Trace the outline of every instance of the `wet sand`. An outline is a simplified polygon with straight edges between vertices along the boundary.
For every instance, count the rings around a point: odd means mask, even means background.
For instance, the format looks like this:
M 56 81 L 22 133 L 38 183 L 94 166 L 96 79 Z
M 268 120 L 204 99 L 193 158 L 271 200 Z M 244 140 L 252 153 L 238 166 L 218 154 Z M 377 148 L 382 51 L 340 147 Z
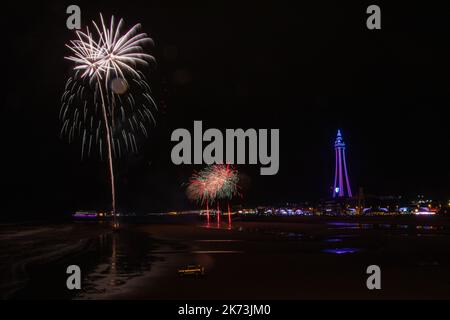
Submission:
M 174 217 L 147 222 L 125 222 L 121 232 L 116 233 L 95 224 L 68 225 L 61 229 L 23 230 L 19 233 L 2 233 L 1 257 L 3 269 L 7 269 L 3 262 L 16 265 L 29 265 L 24 268 L 26 285 L 6 298 L 112 299 L 450 299 L 450 220 L 435 217 L 424 219 L 408 218 L 326 219 L 314 217 L 286 220 L 246 219 L 249 221 L 234 221 L 232 230 L 224 223 L 219 228 L 213 223 L 209 228 L 196 219 Z M 69 292 L 65 287 L 65 266 L 69 263 L 78 264 L 84 272 L 81 292 Z M 373 264 L 380 265 L 382 273 L 382 290 L 369 291 L 366 287 L 366 267 Z M 179 277 L 176 272 L 180 266 L 194 263 L 203 265 L 207 271 L 204 277 Z M 32 257 L 40 263 L 24 264 L 24 254 L 19 251 L 20 246 L 28 246 L 26 257 Z M 5 273 L 1 284 L 7 283 Z M 54 259 L 47 259 L 48 254 L 54 255 Z M 60 250 L 53 250 L 59 242 Z
M 61 282 L 65 288 L 66 268 L 72 261 L 77 261 L 81 259 L 88 259 L 94 248 L 94 239 L 109 231 L 108 224 L 93 222 L 95 223 L 77 223 L 49 224 L 45 225 L 39 224 L 9 224 L 0 226 L 0 298 L 4 299 L 49 298 L 70 298 L 73 294 L 65 289 L 61 290 Z
M 137 228 L 155 238 L 177 242 L 187 249 L 162 253 L 166 258 L 160 265 L 161 273 L 158 277 L 148 276 L 135 279 L 125 287 L 123 292 L 104 297 L 115 299 L 446 299 L 450 298 L 450 230 L 440 226 L 432 225 L 434 221 L 413 220 L 401 221 L 383 218 L 367 223 L 335 219 L 321 220 L 311 218 L 310 223 L 260 222 L 235 222 L 231 231 L 224 224 L 221 229 L 197 225 L 145 225 Z M 373 264 L 380 265 L 382 272 L 382 290 L 369 291 L 366 286 L 366 268 Z M 206 267 L 206 275 L 202 278 L 181 278 L 176 275 L 177 267 L 190 263 L 199 263 Z

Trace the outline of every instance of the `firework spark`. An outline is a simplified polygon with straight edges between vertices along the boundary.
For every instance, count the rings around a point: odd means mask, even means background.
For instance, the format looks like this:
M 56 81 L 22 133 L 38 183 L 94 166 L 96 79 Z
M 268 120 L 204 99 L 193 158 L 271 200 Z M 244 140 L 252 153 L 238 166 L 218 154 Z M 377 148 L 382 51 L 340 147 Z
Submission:
M 108 160 L 111 182 L 113 215 L 115 220 L 115 192 L 113 162 L 113 157 L 119 157 L 128 152 L 138 152 L 137 139 L 141 136 L 148 137 L 148 126 L 155 123 L 153 112 L 157 109 L 145 76 L 139 69 L 140 66 L 146 66 L 155 59 L 150 55 L 143 53 L 143 46 L 153 41 L 144 33 L 139 33 L 140 23 L 134 26 L 126 32 L 122 32 L 124 22 L 121 18 L 116 26 L 114 16 L 111 17 L 110 24 L 106 24 L 100 13 L 100 25 L 92 21 L 95 34 L 87 27 L 85 32 L 77 31 L 75 40 L 70 41 L 67 45 L 72 55 L 64 57 L 74 63 L 74 73 L 67 81 L 61 101 L 60 117 L 62 124 L 60 135 L 68 138 L 69 144 L 77 138 L 81 139 L 81 157 L 89 156 L 95 148 L 103 160 L 105 153 Z

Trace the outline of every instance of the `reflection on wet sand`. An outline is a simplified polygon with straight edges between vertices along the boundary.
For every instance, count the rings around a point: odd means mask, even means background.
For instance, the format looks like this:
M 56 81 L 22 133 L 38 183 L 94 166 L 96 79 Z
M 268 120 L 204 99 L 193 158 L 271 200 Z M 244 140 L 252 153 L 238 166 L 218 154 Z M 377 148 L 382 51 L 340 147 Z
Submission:
M 450 237 L 449 221 L 428 219 L 419 223 L 414 219 L 357 219 L 348 220 L 309 218 L 296 223 L 255 221 L 235 221 L 232 228 L 205 228 L 201 221 L 184 221 L 179 217 L 171 218 L 170 223 L 161 220 L 129 223 L 117 234 L 97 223 L 17 229 L 13 228 L 0 234 L 0 266 L 3 270 L 0 293 L 8 299 L 38 298 L 46 299 L 216 299 L 232 297 L 236 299 L 323 298 L 372 298 L 361 285 L 361 272 L 370 264 L 379 264 L 383 269 L 384 279 L 388 284 L 379 298 L 396 298 L 449 297 Z M 77 292 L 67 290 L 65 269 L 72 264 L 80 266 L 82 273 L 82 290 Z M 207 272 L 202 279 L 180 278 L 176 271 L 182 265 L 201 264 Z
M 153 264 L 162 260 L 161 256 L 152 253 L 159 248 L 160 242 L 153 239 L 147 234 L 128 230 L 114 233 L 108 228 L 104 228 L 102 224 L 93 223 L 76 224 L 46 227 L 34 226 L 3 228 L 1 237 L 0 252 L 0 268 L 1 272 L 0 285 L 0 297 L 4 299 L 25 299 L 31 297 L 39 299 L 89 299 L 120 290 L 129 280 L 144 274 L 152 269 Z M 80 291 L 66 289 L 66 270 L 69 265 L 76 265 L 80 267 L 82 278 L 82 287 Z
M 98 260 L 95 266 L 86 276 L 83 280 L 83 289 L 76 297 L 76 299 L 93 299 L 105 294 L 113 294 L 120 291 L 123 285 L 133 278 L 141 276 L 150 271 L 154 262 L 162 260 L 160 257 L 155 255 L 153 251 L 158 248 L 156 242 L 146 235 L 122 230 L 120 233 L 109 233 L 100 235 L 98 243 Z
M 335 248 L 331 249 L 327 249 L 321 250 L 326 253 L 338 254 L 338 255 L 342 254 L 355 253 L 360 251 L 360 249 L 358 248 Z

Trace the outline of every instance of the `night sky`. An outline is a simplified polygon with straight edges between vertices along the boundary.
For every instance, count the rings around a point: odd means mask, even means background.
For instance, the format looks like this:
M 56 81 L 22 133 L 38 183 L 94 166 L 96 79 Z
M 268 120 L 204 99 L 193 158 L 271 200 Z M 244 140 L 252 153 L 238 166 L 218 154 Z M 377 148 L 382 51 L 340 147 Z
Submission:
M 366 194 L 415 196 L 420 193 L 435 199 L 446 199 L 450 196 L 448 156 L 450 131 L 447 111 L 450 105 L 450 14 L 443 4 L 379 3 L 382 11 L 382 30 L 371 31 L 366 28 L 366 7 L 374 2 L 312 1 L 294 6 L 273 1 L 272 5 L 256 2 L 243 5 L 241 1 L 205 1 L 189 6 L 167 0 L 163 6 L 151 1 L 129 1 L 75 2 L 81 7 L 83 28 L 100 13 L 124 18 L 127 28 L 139 22 L 156 43 L 147 50 L 156 57 L 157 64 L 147 70 L 154 96 L 160 109 L 150 138 L 140 145 L 141 152 L 118 160 L 116 168 L 119 210 L 145 212 L 196 207 L 186 200 L 182 184 L 187 182 L 194 166 L 174 166 L 170 159 L 172 130 L 185 127 L 193 132 L 193 120 L 202 120 L 204 128 L 280 128 L 280 170 L 276 176 L 259 176 L 260 165 L 239 167 L 247 190 L 242 203 L 249 205 L 317 200 L 329 196 L 333 177 L 334 155 L 333 144 L 337 129 L 341 129 L 347 146 L 347 161 L 352 188 L 363 187 Z M 61 216 L 77 209 L 101 209 L 109 206 L 109 195 L 106 163 L 94 158 L 80 161 L 80 144 L 71 145 L 59 138 L 60 123 L 58 116 L 65 81 L 71 73 L 72 63 L 62 58 L 69 53 L 64 44 L 74 38 L 74 32 L 66 28 L 66 7 L 73 2 L 51 1 L 40 4 L 2 8 L 3 70 L 1 114 L 2 160 L 2 215 L 32 218 Z

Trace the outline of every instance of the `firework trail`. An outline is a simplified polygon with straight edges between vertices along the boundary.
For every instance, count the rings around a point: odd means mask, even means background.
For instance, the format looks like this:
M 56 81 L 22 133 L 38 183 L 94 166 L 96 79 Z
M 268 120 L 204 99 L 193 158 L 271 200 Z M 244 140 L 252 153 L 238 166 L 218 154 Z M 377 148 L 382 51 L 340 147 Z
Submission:
M 209 204 L 214 202 L 216 192 L 208 180 L 208 175 L 206 169 L 199 172 L 195 172 L 191 177 L 186 190 L 187 197 L 192 201 L 195 201 L 202 205 L 205 204 L 206 206 L 207 224 L 209 227 L 210 219 L 209 208 Z
M 207 177 L 204 170 L 198 173 L 196 171 L 191 177 L 188 185 L 186 191 L 187 197 L 192 201 L 196 201 L 202 205 L 206 204 L 207 222 L 208 226 L 210 221 L 209 208 L 209 203 L 212 203 L 214 200 L 214 192 L 210 191 L 209 185 L 208 184 Z
M 239 186 L 238 184 L 239 180 L 238 171 L 232 166 L 228 164 L 216 164 L 208 167 L 199 172 L 194 173 L 191 178 L 186 191 L 188 198 L 201 204 L 206 204 L 207 208 L 207 218 L 209 223 L 209 209 L 208 205 L 217 202 L 217 211 L 220 207 L 219 200 L 224 199 L 230 201 L 235 195 L 239 195 Z M 231 213 L 229 208 L 228 212 L 229 216 L 229 222 L 231 222 Z M 219 222 L 219 213 L 218 212 L 217 217 Z
M 113 157 L 119 157 L 128 152 L 138 152 L 137 141 L 140 136 L 148 137 L 147 127 L 156 123 L 153 113 L 157 109 L 154 101 L 151 96 L 151 90 L 143 73 L 138 69 L 142 66 L 146 66 L 155 59 L 150 55 L 143 53 L 143 45 L 148 43 L 152 44 L 152 40 L 144 33 L 139 33 L 140 23 L 134 26 L 126 32 L 122 33 L 124 23 L 122 18 L 116 25 L 113 15 L 107 25 L 100 13 L 100 25 L 93 21 L 94 35 L 87 27 L 85 32 L 76 31 L 76 39 L 65 44 L 72 54 L 64 58 L 75 63 L 73 75 L 67 80 L 61 101 L 60 118 L 62 125 L 60 135 L 67 138 L 70 143 L 77 139 L 81 140 L 81 157 L 90 156 L 95 149 L 102 160 L 105 156 L 108 160 L 111 185 L 113 218 L 116 226 L 115 188 L 113 164 Z
M 217 182 L 215 183 L 219 186 L 217 194 L 217 199 L 223 199 L 228 200 L 227 207 L 228 205 L 228 224 L 231 229 L 231 213 L 230 206 L 229 202 L 234 196 L 239 194 L 238 188 L 238 184 L 239 180 L 238 171 L 232 166 L 228 164 L 225 165 L 221 164 L 219 165 L 214 165 L 211 170 L 210 179 Z M 220 215 L 218 212 L 217 221 L 218 225 L 220 225 Z M 217 201 L 218 211 L 220 206 L 219 201 Z

